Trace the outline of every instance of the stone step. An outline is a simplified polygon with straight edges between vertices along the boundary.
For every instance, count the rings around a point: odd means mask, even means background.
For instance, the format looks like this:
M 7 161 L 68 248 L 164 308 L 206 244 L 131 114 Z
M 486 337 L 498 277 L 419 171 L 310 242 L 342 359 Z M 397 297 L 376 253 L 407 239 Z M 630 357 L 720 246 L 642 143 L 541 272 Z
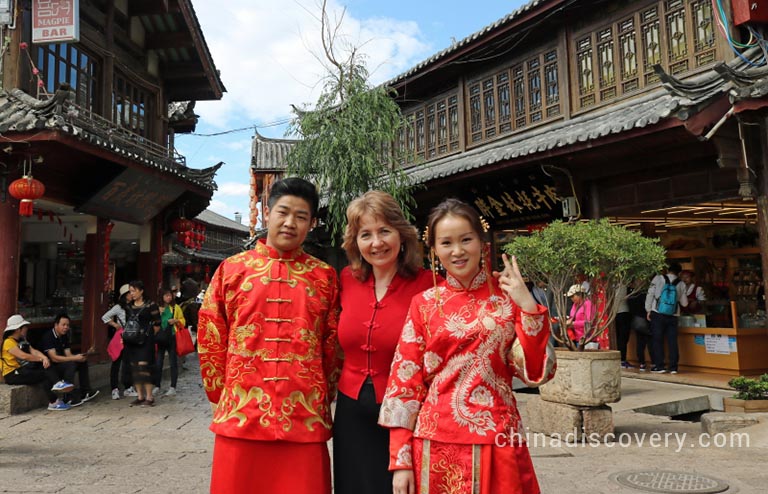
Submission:
M 700 396 L 690 397 L 661 403 L 633 408 L 635 412 L 661 416 L 666 416 L 671 417 L 700 412 L 709 412 L 712 408 L 711 400 L 709 395 L 702 395 Z

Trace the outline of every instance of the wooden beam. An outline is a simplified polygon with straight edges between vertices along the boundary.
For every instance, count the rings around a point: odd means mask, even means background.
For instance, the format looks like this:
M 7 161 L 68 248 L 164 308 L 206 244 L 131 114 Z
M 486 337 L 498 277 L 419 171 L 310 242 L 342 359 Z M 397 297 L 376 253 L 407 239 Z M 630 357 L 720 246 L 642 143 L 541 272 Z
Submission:
M 194 43 L 192 38 L 188 32 L 184 31 L 185 32 L 161 33 L 147 34 L 145 42 L 145 48 L 148 49 L 171 48 L 192 47 Z
M 178 5 L 167 0 L 132 0 L 129 4 L 129 16 L 161 15 L 171 13 L 179 12 Z
M 167 81 L 185 80 L 197 78 L 206 78 L 205 72 L 202 66 L 197 63 L 165 63 L 161 69 L 161 78 Z

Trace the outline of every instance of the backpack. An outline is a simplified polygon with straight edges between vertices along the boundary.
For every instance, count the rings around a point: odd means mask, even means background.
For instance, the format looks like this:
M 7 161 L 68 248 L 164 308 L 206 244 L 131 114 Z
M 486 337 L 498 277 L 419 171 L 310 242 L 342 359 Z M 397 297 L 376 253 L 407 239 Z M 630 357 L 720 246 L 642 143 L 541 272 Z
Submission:
M 146 306 L 145 306 L 135 313 L 131 310 L 131 315 L 127 317 L 122 336 L 124 343 L 135 345 L 142 345 L 145 343 L 147 336 L 147 331 L 143 328 L 141 326 L 138 319 L 139 316 Z
M 666 315 L 675 315 L 677 308 L 678 300 L 677 285 L 680 281 L 679 277 L 672 283 L 666 275 L 664 275 L 665 283 L 660 296 L 658 299 L 657 310 L 658 313 Z

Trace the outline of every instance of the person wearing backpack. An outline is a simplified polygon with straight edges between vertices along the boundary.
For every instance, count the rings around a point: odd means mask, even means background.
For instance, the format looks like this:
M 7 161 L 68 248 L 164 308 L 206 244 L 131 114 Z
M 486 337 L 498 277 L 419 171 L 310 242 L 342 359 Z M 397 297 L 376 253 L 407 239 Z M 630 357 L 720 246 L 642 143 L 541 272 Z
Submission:
M 155 364 L 155 334 L 160 330 L 161 320 L 159 308 L 157 304 L 144 298 L 144 284 L 140 279 L 128 283 L 132 301 L 126 307 L 126 323 L 124 328 L 123 337 L 125 348 L 125 356 L 130 364 L 133 382 L 137 393 L 137 397 L 129 406 L 153 407 L 155 402 L 153 395 Z
M 651 333 L 651 343 L 652 373 L 666 373 L 677 374 L 679 356 L 677 336 L 678 332 L 678 318 L 680 314 L 680 307 L 687 307 L 688 303 L 684 285 L 680 280 L 679 275 L 682 269 L 679 263 L 673 262 L 669 266 L 665 274 L 656 275 L 651 282 L 645 301 L 645 308 L 650 325 Z M 668 356 L 668 365 L 665 370 L 664 361 L 664 341 L 666 337 Z

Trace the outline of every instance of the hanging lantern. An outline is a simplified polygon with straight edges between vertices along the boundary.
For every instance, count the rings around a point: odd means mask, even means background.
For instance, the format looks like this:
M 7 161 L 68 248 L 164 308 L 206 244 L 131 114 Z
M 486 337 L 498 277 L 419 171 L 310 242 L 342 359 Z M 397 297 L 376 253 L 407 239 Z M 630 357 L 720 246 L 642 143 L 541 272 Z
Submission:
M 30 175 L 26 175 L 21 178 L 16 180 L 9 185 L 9 194 L 20 201 L 19 214 L 26 217 L 32 216 L 33 210 L 34 200 L 41 198 L 45 192 L 45 188 L 42 182 L 35 179 Z
M 180 217 L 175 219 L 171 222 L 171 226 L 172 230 L 178 233 L 183 233 L 192 230 L 193 222 L 183 217 Z

